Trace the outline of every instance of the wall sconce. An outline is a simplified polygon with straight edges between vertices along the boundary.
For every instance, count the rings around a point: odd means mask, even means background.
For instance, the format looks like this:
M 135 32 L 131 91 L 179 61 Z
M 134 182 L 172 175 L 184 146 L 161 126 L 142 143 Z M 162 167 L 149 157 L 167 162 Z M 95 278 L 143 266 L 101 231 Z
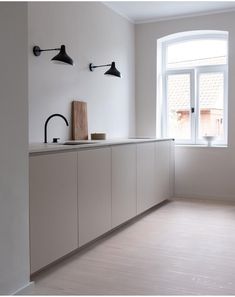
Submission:
M 59 52 L 56 56 L 51 59 L 51 61 L 55 61 L 53 62 L 58 63 L 73 65 L 73 61 L 67 54 L 65 49 L 65 45 L 61 45 L 61 47 L 60 48 L 48 49 L 42 49 L 38 46 L 34 46 L 33 48 L 33 52 L 35 56 L 40 56 L 41 52 L 48 51 L 59 51 Z
M 90 71 L 94 71 L 95 68 L 104 67 L 111 66 L 109 70 L 108 70 L 103 74 L 108 75 L 112 75 L 117 77 L 121 77 L 121 73 L 117 70 L 115 66 L 115 62 L 110 63 L 112 64 L 100 65 L 96 66 L 91 63 L 90 62 L 89 67 Z

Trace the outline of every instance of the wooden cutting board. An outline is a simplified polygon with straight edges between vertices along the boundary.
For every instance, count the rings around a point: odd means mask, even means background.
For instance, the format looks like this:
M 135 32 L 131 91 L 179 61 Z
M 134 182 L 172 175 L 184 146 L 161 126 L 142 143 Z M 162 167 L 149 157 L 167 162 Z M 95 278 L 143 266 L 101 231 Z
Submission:
M 75 140 L 87 140 L 88 138 L 88 132 L 87 113 L 87 104 L 86 102 L 78 101 L 73 101 L 72 104 L 72 139 Z

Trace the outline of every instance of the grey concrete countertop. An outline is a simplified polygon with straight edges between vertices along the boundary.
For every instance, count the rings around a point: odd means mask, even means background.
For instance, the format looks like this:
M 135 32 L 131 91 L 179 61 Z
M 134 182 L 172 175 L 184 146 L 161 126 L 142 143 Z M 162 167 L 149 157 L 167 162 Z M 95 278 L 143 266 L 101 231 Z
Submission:
M 48 144 L 40 143 L 30 143 L 29 146 L 29 154 L 31 155 L 35 155 L 56 152 L 61 152 L 79 150 L 97 148 L 106 146 L 110 146 L 128 144 L 133 144 L 149 142 L 163 141 L 170 140 L 174 140 L 170 138 L 163 138 L 159 139 L 151 138 L 128 138 L 126 139 L 117 139 L 99 140 L 93 141 L 95 140 L 73 141 L 67 141 L 70 143 L 75 143 L 79 142 L 81 144 L 66 145 L 65 142 L 57 143 L 58 144 L 52 143 L 46 143 Z

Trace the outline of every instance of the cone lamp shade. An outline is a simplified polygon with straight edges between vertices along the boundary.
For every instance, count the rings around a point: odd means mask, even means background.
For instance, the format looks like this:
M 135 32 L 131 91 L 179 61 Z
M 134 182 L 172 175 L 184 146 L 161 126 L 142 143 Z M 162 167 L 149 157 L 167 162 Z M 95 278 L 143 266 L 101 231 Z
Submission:
M 71 65 L 73 65 L 73 61 L 71 57 L 68 56 L 66 52 L 65 45 L 61 45 L 61 47 L 60 51 L 56 56 L 51 59 L 51 61 L 52 61 L 56 63 L 63 63 Z
M 111 65 L 110 69 L 105 72 L 104 74 L 107 75 L 112 75 L 117 77 L 121 77 L 121 73 L 117 70 L 115 66 L 115 62 L 112 62 Z

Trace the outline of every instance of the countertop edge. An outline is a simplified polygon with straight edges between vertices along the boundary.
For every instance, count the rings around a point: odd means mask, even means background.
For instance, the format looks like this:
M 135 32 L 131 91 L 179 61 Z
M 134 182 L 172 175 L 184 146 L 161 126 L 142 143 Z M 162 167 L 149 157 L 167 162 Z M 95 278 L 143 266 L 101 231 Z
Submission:
M 29 144 L 29 156 L 39 155 L 64 152 L 68 152 L 84 150 L 96 149 L 98 148 L 114 146 L 123 145 L 127 145 L 152 142 L 168 141 L 170 140 L 174 141 L 174 139 L 170 138 L 163 138 L 159 139 L 137 139 L 117 140 L 113 140 L 97 141 L 97 143 L 88 144 L 80 145 L 74 145 L 52 144 L 47 144 L 39 143 Z

